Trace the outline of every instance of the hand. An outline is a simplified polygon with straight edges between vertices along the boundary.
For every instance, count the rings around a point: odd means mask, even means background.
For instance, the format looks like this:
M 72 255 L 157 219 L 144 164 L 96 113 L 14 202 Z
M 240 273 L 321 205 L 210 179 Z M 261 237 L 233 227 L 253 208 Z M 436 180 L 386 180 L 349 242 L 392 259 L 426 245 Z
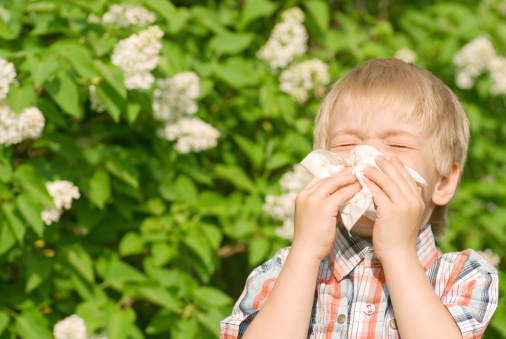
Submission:
M 310 255 L 314 255 L 314 258 L 320 261 L 327 256 L 331 249 L 332 243 L 335 236 L 336 226 L 339 219 L 339 212 L 337 208 L 360 191 L 361 186 L 357 180 L 356 176 L 351 174 L 351 168 L 346 169 L 323 179 L 317 177 L 313 178 L 303 190 L 298 195 L 295 202 L 294 239 L 292 243 L 292 251 L 300 250 Z
M 381 170 L 371 167 L 366 168 L 363 173 L 366 178 L 364 182 L 373 195 L 374 202 L 377 208 L 377 215 L 373 230 L 373 246 L 375 255 L 381 260 L 387 258 L 397 258 L 401 255 L 416 251 L 416 241 L 425 210 L 425 204 L 419 187 L 401 162 L 397 157 L 393 157 L 389 160 L 382 156 L 376 157 L 376 163 Z

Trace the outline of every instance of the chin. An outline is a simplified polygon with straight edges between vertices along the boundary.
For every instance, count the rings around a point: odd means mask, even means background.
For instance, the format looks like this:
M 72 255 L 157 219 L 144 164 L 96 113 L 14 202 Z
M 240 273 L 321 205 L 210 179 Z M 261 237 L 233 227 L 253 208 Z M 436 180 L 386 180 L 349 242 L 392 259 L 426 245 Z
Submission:
M 374 221 L 364 216 L 362 216 L 355 224 L 351 229 L 350 231 L 362 237 L 372 237 L 373 229 L 374 225 Z

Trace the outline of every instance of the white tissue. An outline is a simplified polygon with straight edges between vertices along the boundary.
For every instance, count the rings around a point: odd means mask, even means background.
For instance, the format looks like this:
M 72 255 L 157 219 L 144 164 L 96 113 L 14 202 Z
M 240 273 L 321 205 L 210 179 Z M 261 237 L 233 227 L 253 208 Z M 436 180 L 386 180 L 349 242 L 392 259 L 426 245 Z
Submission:
M 337 173 L 349 166 L 353 167 L 352 174 L 355 174 L 362 187 L 358 193 L 339 207 L 342 222 L 349 232 L 358 219 L 363 215 L 372 220 L 376 220 L 376 210 L 371 193 L 364 183 L 364 179 L 363 170 L 368 166 L 374 167 L 379 170 L 375 162 L 376 157 L 383 154 L 372 146 L 362 145 L 355 148 L 351 151 L 349 160 L 339 154 L 320 149 L 312 151 L 301 163 L 307 170 L 315 176 L 322 178 L 328 177 L 330 174 Z M 427 186 L 426 182 L 417 172 L 410 168 L 406 168 L 417 184 L 423 187 Z

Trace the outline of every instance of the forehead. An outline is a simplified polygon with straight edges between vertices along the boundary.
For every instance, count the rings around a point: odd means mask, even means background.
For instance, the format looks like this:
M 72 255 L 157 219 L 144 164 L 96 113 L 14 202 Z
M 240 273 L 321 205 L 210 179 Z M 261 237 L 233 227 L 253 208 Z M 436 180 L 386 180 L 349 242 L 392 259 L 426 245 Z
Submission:
M 360 96 L 348 95 L 338 99 L 333 108 L 329 118 L 329 134 L 331 135 L 343 129 L 361 129 L 375 127 L 389 128 L 393 130 L 407 128 L 412 130 L 415 125 L 420 132 L 423 130 L 418 114 L 416 114 L 417 105 L 415 100 L 410 100 L 403 96 L 397 95 L 364 97 Z

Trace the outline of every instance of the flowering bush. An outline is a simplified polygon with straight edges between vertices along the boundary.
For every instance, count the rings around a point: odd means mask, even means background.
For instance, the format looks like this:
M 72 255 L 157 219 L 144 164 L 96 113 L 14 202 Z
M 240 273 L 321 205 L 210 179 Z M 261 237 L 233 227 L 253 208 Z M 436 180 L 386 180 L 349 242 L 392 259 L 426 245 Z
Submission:
M 312 149 L 312 124 L 319 102 L 329 84 L 354 65 L 372 57 L 397 57 L 428 69 L 444 80 L 460 97 L 471 122 L 472 141 L 466 170 L 457 194 L 449 209 L 450 228 L 437 245 L 445 252 L 471 247 L 481 251 L 500 271 L 500 304 L 484 338 L 506 338 L 506 255 L 503 249 L 506 245 L 506 168 L 505 135 L 506 55 L 502 49 L 506 12 L 500 0 L 482 1 L 475 4 L 441 3 L 408 8 L 394 4 L 377 8 L 373 2 L 278 1 L 266 0 L 223 1 L 135 0 L 127 2 L 98 0 L 46 1 L 6 1 L 0 4 L 0 254 L 1 272 L 0 338 L 65 339 L 217 338 L 220 320 L 228 315 L 252 268 L 271 257 L 280 247 L 287 246 L 293 234 L 293 199 L 311 177 L 298 164 Z

